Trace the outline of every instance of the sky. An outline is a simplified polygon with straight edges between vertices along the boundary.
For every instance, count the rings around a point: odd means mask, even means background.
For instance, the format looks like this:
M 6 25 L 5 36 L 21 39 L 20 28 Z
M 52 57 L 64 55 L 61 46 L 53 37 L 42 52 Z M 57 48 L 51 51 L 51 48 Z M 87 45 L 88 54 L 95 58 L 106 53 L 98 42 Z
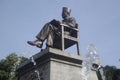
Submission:
M 44 24 L 54 19 L 62 20 L 61 15 L 62 7 L 68 7 L 72 9 L 71 16 L 72 16 L 76 18 L 76 20 L 80 27 L 80 34 L 79 32 L 80 38 L 80 52 L 81 56 L 85 56 L 87 52 L 86 49 L 89 44 L 93 44 L 97 47 L 99 56 L 102 62 L 103 67 L 104 66 L 106 65 L 115 66 L 120 69 L 120 60 L 119 62 L 120 56 L 120 6 L 120 0 L 0 0 L 0 59 L 3 59 L 11 53 L 16 53 L 23 56 L 30 57 L 40 51 L 40 49 L 29 45 L 26 42 L 29 40 L 33 41 L 36 39 L 35 37 L 42 28 Z M 67 51 L 73 51 L 74 54 L 75 48 L 74 47 Z

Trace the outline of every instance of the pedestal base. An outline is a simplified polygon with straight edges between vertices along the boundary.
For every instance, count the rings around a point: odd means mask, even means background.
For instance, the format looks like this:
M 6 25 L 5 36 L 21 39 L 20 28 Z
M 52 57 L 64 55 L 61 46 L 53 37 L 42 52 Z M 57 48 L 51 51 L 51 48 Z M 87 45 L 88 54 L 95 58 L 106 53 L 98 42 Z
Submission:
M 32 60 L 29 60 L 25 62 L 19 66 L 18 65 L 17 71 L 19 76 L 19 80 L 38 80 L 38 77 L 36 72 L 35 71 L 36 69 L 40 72 L 39 73 L 40 80 L 82 80 L 81 72 L 82 66 L 82 57 L 77 55 L 67 53 L 60 50 L 55 49 L 51 48 L 46 48 L 48 49 L 44 50 L 41 52 L 33 56 L 34 60 L 35 58 L 36 63 L 36 67 L 35 67 L 31 61 Z M 96 75 L 96 70 L 92 70 L 90 74 L 89 80 L 98 80 L 97 73 Z

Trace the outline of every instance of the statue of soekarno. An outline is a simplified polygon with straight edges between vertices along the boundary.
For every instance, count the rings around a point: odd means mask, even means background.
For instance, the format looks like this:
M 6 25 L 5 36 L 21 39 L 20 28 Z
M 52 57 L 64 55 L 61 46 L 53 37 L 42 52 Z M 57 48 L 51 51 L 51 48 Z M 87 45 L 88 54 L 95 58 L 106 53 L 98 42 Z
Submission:
M 60 32 L 61 28 L 61 25 L 59 24 L 64 24 L 69 26 L 73 28 L 75 28 L 76 24 L 76 21 L 74 17 L 70 17 L 71 9 L 67 7 L 63 7 L 62 10 L 62 16 L 63 20 L 61 21 L 54 19 L 49 22 L 45 24 L 41 31 L 40 31 L 36 37 L 37 39 L 34 41 L 27 41 L 28 44 L 34 46 L 41 48 L 42 48 L 43 43 L 46 39 L 47 40 L 46 45 L 46 46 L 51 47 L 53 47 L 53 42 L 54 38 L 62 36 L 61 35 L 61 30 Z

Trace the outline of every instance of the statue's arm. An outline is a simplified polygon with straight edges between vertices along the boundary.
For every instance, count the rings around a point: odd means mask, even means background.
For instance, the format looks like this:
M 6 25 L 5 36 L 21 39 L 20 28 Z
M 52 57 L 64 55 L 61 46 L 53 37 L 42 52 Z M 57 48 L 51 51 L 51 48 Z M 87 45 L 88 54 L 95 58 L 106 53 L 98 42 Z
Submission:
M 75 18 L 72 17 L 67 20 L 63 21 L 63 24 L 65 24 L 73 28 L 77 27 L 76 26 L 76 22 Z
M 70 18 L 68 25 L 74 28 L 76 27 L 76 22 L 75 18 Z

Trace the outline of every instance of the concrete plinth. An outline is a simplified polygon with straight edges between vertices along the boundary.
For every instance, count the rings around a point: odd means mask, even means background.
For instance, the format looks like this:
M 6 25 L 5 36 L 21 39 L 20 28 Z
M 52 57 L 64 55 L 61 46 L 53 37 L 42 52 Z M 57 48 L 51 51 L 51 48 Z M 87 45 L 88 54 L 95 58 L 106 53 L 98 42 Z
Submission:
M 35 71 L 36 68 L 39 72 L 40 80 L 83 80 L 80 78 L 82 78 L 81 74 L 82 64 L 82 57 L 74 54 L 71 54 L 64 52 L 63 51 L 51 48 L 48 48 L 39 53 L 33 56 L 34 60 L 35 58 L 36 64 L 37 66 L 35 67 L 31 61 L 32 60 L 29 60 L 18 66 L 17 71 L 19 76 L 19 80 L 38 80 L 37 75 L 37 73 Z M 93 69 L 90 74 L 89 80 L 98 80 L 96 72 L 97 71 Z

